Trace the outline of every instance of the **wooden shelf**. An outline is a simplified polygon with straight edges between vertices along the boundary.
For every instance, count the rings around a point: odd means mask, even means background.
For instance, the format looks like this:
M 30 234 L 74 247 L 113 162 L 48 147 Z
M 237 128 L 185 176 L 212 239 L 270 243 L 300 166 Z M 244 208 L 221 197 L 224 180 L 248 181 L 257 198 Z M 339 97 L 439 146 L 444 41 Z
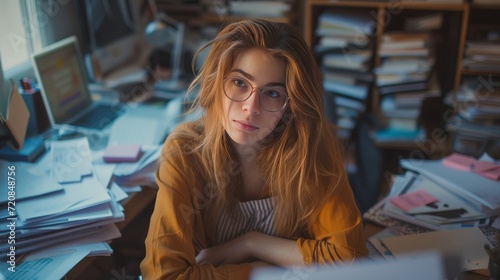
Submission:
M 342 1 L 320 0 L 309 0 L 308 3 L 316 5 L 329 6 L 355 7 L 364 8 L 369 8 L 394 9 L 398 9 L 402 8 L 407 9 L 431 10 L 448 11 L 462 11 L 467 8 L 468 4 L 454 4 L 432 3 L 420 3 L 399 1 L 397 2 L 357 1 Z
M 472 3 L 471 6 L 471 8 L 476 9 L 486 9 L 484 10 L 495 9 L 500 10 L 500 4 L 482 4 Z
M 342 1 L 320 0 L 307 0 L 304 6 L 304 38 L 312 49 L 319 41 L 320 37 L 315 34 L 318 23 L 318 17 L 324 12 L 329 10 L 342 9 L 348 10 L 353 9 L 363 10 L 372 17 L 376 25 L 375 33 L 371 38 L 374 44 L 373 51 L 373 67 L 379 66 L 382 60 L 378 52 L 383 35 L 389 31 L 403 29 L 398 25 L 403 23 L 405 18 L 419 14 L 423 15 L 426 11 L 443 13 L 443 23 L 440 33 L 443 39 L 439 46 L 441 53 L 435 53 L 441 58 L 436 66 L 443 91 L 451 90 L 455 92 L 459 89 L 462 76 L 468 73 L 462 70 L 462 61 L 465 50 L 466 37 L 468 29 L 471 4 L 467 3 L 454 4 L 401 1 L 394 2 L 372 1 Z M 380 110 L 381 96 L 375 85 L 371 91 L 371 98 L 366 106 L 376 115 Z M 376 143 L 381 148 L 394 147 L 400 149 L 413 149 L 418 145 L 402 141 L 399 143 Z M 450 53 L 447 48 L 454 48 Z M 472 73 L 476 74 L 486 74 L 484 73 Z
M 490 76 L 490 75 L 494 77 L 500 77 L 500 72 L 496 72 L 480 71 L 473 71 L 464 69 L 464 70 L 461 71 L 462 76 L 466 75 L 481 76 Z
M 247 19 L 252 18 L 260 18 L 265 19 L 270 21 L 279 22 L 289 23 L 292 21 L 293 17 L 252 17 L 232 15 L 226 16 L 221 16 L 213 14 L 207 14 L 202 16 L 202 19 L 209 23 L 213 23 L 217 24 L 222 22 L 233 22 Z
M 337 6 L 354 7 L 377 8 L 383 6 L 388 3 L 379 2 L 357 1 L 341 1 L 321 0 L 310 0 L 305 2 L 308 4 L 318 5 L 325 6 Z

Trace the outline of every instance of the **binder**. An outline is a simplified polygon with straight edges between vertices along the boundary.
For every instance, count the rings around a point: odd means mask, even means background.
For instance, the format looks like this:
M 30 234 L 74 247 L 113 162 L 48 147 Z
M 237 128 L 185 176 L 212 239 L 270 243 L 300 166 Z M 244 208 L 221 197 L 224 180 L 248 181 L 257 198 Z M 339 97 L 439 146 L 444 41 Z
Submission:
M 0 124 L 3 128 L 3 132 L 8 136 L 9 143 L 13 145 L 15 149 L 22 149 L 26 134 L 30 113 L 23 99 L 17 89 L 13 80 L 11 80 L 11 89 L 10 93 L 2 94 L 2 100 L 5 100 L 6 105 L 3 105 L 0 111 Z

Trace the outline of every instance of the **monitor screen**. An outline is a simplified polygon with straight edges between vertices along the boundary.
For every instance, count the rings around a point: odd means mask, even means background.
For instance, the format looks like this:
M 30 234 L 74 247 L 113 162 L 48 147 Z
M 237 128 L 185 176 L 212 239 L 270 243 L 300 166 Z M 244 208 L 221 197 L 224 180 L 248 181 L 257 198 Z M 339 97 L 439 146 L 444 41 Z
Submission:
M 138 18 L 137 14 L 138 8 L 134 4 L 139 1 L 129 0 L 120 1 L 112 0 L 85 0 L 83 9 L 86 17 L 86 22 L 90 46 L 90 50 L 94 59 L 94 63 L 97 64 L 99 72 L 104 75 L 112 71 L 118 66 L 133 58 L 136 51 L 137 40 L 140 29 L 138 25 Z
M 130 7 L 126 1 L 88 0 L 86 2 L 87 14 L 89 26 L 90 38 L 93 49 L 102 48 L 125 37 L 135 34 L 135 21 L 130 10 Z
M 63 124 L 71 117 L 77 115 L 91 104 L 91 97 L 87 87 L 87 82 L 81 56 L 80 54 L 76 37 L 73 36 L 56 43 L 48 47 L 41 52 L 33 56 L 35 70 L 44 98 L 49 115 L 54 124 Z

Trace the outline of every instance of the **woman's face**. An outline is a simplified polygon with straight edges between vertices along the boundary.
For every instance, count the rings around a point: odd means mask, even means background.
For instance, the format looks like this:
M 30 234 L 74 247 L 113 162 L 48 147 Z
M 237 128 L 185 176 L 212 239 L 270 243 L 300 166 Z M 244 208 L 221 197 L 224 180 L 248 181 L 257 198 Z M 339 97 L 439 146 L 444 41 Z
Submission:
M 256 146 L 258 145 L 258 141 L 263 139 L 273 131 L 283 115 L 284 109 L 274 112 L 265 111 L 260 104 L 259 98 L 260 90 L 264 88 L 273 89 L 268 95 L 274 96 L 275 93 L 281 91 L 286 93 L 286 79 L 284 62 L 277 58 L 271 56 L 261 49 L 250 49 L 241 53 L 237 58 L 231 70 L 226 76 L 232 78 L 231 84 L 239 89 L 244 85 L 244 81 L 254 89 L 249 98 L 244 101 L 237 102 L 232 100 L 225 96 L 223 97 L 224 121 L 223 125 L 226 131 L 233 141 L 238 144 Z

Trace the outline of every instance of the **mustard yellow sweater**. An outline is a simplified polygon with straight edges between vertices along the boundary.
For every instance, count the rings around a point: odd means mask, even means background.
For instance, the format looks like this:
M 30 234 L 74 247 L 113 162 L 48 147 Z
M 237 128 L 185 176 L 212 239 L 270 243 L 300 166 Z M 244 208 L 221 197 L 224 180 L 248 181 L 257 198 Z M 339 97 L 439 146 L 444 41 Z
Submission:
M 204 209 L 209 200 L 203 192 L 206 183 L 200 173 L 201 167 L 193 153 L 186 153 L 187 142 L 177 139 L 173 141 L 167 141 L 162 151 L 170 155 L 166 160 L 161 160 L 157 175 L 157 180 L 159 187 L 154 211 L 151 218 L 149 231 L 145 242 L 146 248 L 146 256 L 141 265 L 142 276 L 144 280 L 157 279 L 249 279 L 252 267 L 248 263 L 224 265 L 216 267 L 209 265 L 198 265 L 195 260 L 196 252 L 195 248 L 207 248 L 208 244 L 205 232 L 203 219 L 204 215 Z M 314 222 L 309 233 L 309 237 L 300 237 L 296 241 L 305 263 L 350 263 L 355 259 L 367 255 L 364 231 L 361 216 L 356 204 L 345 174 L 342 174 L 343 183 L 335 194 L 322 208 L 318 220 Z M 187 129 L 192 131 L 192 124 L 184 124 L 178 129 Z

